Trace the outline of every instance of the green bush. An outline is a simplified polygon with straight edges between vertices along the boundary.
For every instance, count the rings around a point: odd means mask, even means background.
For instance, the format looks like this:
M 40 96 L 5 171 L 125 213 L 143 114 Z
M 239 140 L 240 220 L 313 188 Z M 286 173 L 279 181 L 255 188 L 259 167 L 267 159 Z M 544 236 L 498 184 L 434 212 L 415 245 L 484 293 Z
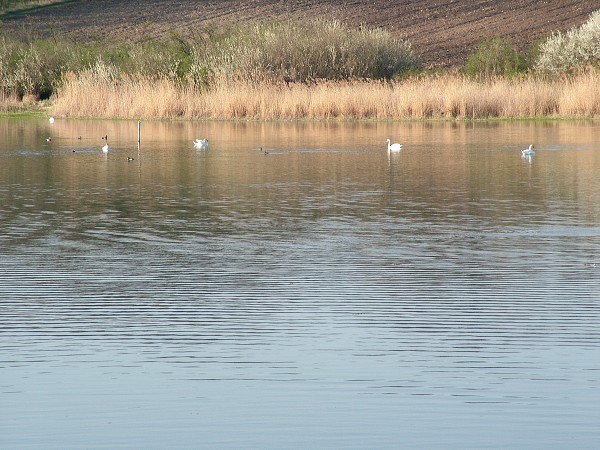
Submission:
M 0 93 L 7 97 L 17 97 L 32 96 L 42 99 L 49 98 L 62 81 L 64 74 L 71 72 L 77 73 L 85 69 L 104 67 L 110 67 L 111 78 L 116 79 L 125 74 L 134 74 L 156 79 L 165 78 L 187 80 L 189 76 L 192 55 L 190 46 L 182 39 L 173 37 L 143 43 L 108 45 L 94 44 L 79 44 L 53 39 L 43 39 L 29 36 L 24 39 L 8 35 L 0 36 Z
M 396 74 L 417 67 L 419 63 L 409 44 L 380 29 L 351 29 L 336 21 L 330 22 L 317 20 L 305 22 L 283 22 L 254 24 L 212 37 L 206 45 L 195 48 L 191 77 L 200 82 L 209 72 L 218 77 L 250 79 L 266 77 L 295 82 L 302 82 L 315 79 L 390 78 Z
M 25 9 L 42 5 L 53 3 L 56 2 L 49 0 L 0 0 L 0 14 L 8 12 L 21 11 Z
M 2 37 L 0 41 L 0 89 L 4 95 L 21 98 L 27 95 L 32 95 L 42 99 L 51 96 L 53 80 L 61 73 L 60 67 L 65 56 L 60 54 L 61 49 L 56 46 L 50 45 L 48 41 L 39 40 L 34 43 L 23 43 Z
M 105 43 L 81 44 L 54 39 L 37 38 L 34 33 L 18 36 L 0 35 L 0 93 L 7 97 L 33 96 L 42 99 L 50 97 L 63 80 L 65 74 L 91 69 L 116 82 L 126 75 L 143 76 L 150 79 L 167 79 L 204 86 L 216 79 L 277 80 L 292 82 L 304 82 L 316 79 L 390 78 L 399 73 L 415 69 L 419 64 L 408 43 L 393 37 L 385 30 L 351 29 L 338 22 L 315 21 L 311 22 L 290 22 L 251 24 L 241 27 L 220 27 L 197 36 L 192 34 L 186 36 L 174 34 L 164 38 L 134 43 L 120 43 L 109 45 Z
M 91 65 L 97 59 L 100 50 L 89 46 L 78 45 L 53 39 L 44 39 L 33 36 L 28 36 L 24 39 L 8 35 L 0 35 L 0 92 L 6 96 L 13 96 L 21 98 L 25 96 L 34 96 L 41 99 L 49 98 L 67 70 L 76 72 L 87 66 Z
M 588 21 L 578 28 L 574 28 L 565 33 L 557 32 L 548 38 L 540 47 L 540 52 L 535 67 L 538 71 L 551 74 L 569 73 L 587 66 L 600 66 L 600 9 L 591 15 Z
M 526 57 L 522 56 L 509 39 L 497 38 L 488 39 L 481 42 L 474 53 L 470 55 L 465 67 L 465 74 L 472 76 L 477 76 L 486 78 L 498 76 L 512 76 L 527 71 L 527 66 Z

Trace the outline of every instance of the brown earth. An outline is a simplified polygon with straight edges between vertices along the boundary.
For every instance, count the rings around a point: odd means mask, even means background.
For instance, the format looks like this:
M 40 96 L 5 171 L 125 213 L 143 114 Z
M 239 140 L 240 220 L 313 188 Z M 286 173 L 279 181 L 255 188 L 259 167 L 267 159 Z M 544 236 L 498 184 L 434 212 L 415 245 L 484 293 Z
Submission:
M 299 19 L 314 18 L 337 19 L 352 26 L 382 27 L 401 37 L 408 39 L 426 67 L 449 67 L 463 65 L 469 55 L 483 39 L 497 36 L 510 38 L 522 51 L 557 29 L 564 31 L 585 22 L 594 10 L 600 9 L 600 2 L 596 0 L 377 0 L 185 0 L 164 1 L 154 0 L 123 1 L 119 0 L 73 0 L 0 17 L 0 28 L 23 33 L 32 28 L 43 35 L 60 34 L 78 40 L 106 39 L 112 41 L 136 40 L 162 35 L 174 30 L 192 30 L 196 32 L 216 21 L 228 21 L 237 22 L 260 19 L 294 18 Z

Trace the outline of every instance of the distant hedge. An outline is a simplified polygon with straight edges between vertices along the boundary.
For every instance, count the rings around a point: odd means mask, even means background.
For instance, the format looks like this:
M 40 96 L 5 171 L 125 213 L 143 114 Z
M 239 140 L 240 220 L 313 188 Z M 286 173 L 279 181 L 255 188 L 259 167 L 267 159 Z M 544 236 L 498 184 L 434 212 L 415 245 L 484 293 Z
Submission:
M 313 79 L 350 79 L 355 78 L 388 79 L 399 73 L 417 68 L 418 61 L 408 42 L 394 37 L 387 31 L 380 29 L 352 29 L 336 21 L 315 20 L 306 22 L 282 22 L 254 24 L 213 34 L 205 47 L 195 46 L 191 75 L 197 81 L 202 81 L 208 73 L 218 77 L 250 79 L 263 76 L 295 82 L 302 82 Z
M 470 76 L 475 76 L 489 78 L 499 76 L 511 76 L 527 71 L 527 61 L 525 56 L 520 53 L 509 39 L 497 37 L 482 41 L 478 46 L 475 52 L 470 55 L 465 66 L 465 73 Z
M 321 79 L 385 79 L 418 66 L 417 59 L 408 43 L 381 29 L 352 29 L 338 22 L 316 20 L 305 22 L 280 22 L 247 24 L 243 26 L 216 26 L 199 34 L 195 31 L 185 34 L 173 34 L 164 38 L 137 43 L 106 45 L 106 43 L 78 44 L 65 40 L 36 38 L 34 34 L 22 36 L 0 35 L 0 96 L 21 98 L 31 96 L 41 99 L 50 97 L 65 77 L 101 67 L 115 82 L 126 77 L 140 75 L 150 79 L 165 79 L 205 86 L 222 79 L 300 82 Z

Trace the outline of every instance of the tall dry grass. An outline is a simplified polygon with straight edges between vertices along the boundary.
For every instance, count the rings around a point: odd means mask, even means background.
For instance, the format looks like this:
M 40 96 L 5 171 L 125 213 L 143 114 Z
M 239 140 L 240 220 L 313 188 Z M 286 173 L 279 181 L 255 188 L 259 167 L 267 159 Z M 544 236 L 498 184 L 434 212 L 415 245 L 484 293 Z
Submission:
M 245 82 L 224 80 L 213 83 L 211 88 L 203 90 L 191 84 L 184 84 L 168 79 L 159 80 L 135 76 L 114 78 L 91 71 L 87 71 L 67 78 L 52 102 L 52 113 L 58 116 L 142 118 L 238 119 L 450 119 L 572 116 L 591 117 L 600 115 L 600 73 L 595 71 L 561 79 L 542 79 L 531 77 L 478 81 L 459 75 L 417 77 L 393 82 L 367 80 L 363 81 L 326 81 L 309 83 Z
M 27 96 L 21 99 L 15 96 L 8 96 L 0 91 L 0 114 L 26 113 L 39 112 L 43 111 L 43 107 L 34 96 Z
M 575 78 L 570 78 L 564 81 L 565 88 L 560 92 L 560 96 L 558 102 L 558 114 L 565 116 L 600 116 L 600 75 L 595 71 L 580 75 Z

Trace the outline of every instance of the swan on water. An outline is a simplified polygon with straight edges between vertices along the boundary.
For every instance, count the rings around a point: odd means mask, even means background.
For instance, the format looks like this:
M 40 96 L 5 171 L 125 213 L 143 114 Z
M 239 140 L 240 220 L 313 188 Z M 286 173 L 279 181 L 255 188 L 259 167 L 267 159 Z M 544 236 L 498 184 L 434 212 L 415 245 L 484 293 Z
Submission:
M 387 139 L 388 151 L 400 151 L 402 147 L 402 145 L 398 143 L 393 143 L 392 145 L 390 139 Z
M 534 147 L 533 145 L 529 145 L 529 147 L 530 148 L 521 150 L 522 156 L 523 157 L 530 157 L 535 155 Z
M 55 120 L 54 117 L 50 117 L 49 119 L 49 123 L 52 124 L 56 121 Z
M 208 140 L 206 139 L 197 139 L 193 141 L 194 147 L 198 149 L 207 149 L 208 147 Z
M 102 147 L 102 151 L 105 153 L 108 153 L 110 149 L 108 143 L 107 143 Z

